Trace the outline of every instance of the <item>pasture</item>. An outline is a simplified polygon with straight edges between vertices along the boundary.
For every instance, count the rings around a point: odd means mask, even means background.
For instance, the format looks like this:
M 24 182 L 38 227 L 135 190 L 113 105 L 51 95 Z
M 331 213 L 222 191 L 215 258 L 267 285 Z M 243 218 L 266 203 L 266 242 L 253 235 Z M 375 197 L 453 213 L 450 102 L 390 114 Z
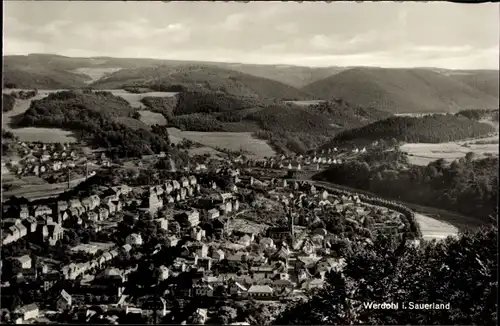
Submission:
M 284 101 L 284 103 L 289 103 L 301 106 L 306 106 L 315 105 L 326 101 L 324 100 L 304 100 L 300 101 Z
M 87 67 L 83 67 L 75 70 L 75 72 L 79 74 L 83 74 L 88 76 L 92 79 L 87 82 L 89 84 L 98 80 L 109 74 L 110 74 L 122 69 L 123 68 L 107 68 L 97 67 L 99 68 L 93 67 L 95 68 Z
M 218 147 L 234 151 L 244 150 L 244 151 L 252 153 L 256 157 L 265 157 L 274 156 L 275 154 L 274 150 L 269 145 L 266 141 L 254 138 L 251 132 L 206 132 L 182 131 L 176 128 L 168 128 L 169 135 L 171 142 L 181 141 L 183 138 L 214 148 Z
M 445 238 L 449 236 L 457 236 L 459 229 L 456 227 L 450 224 L 422 214 L 416 213 L 415 216 L 416 220 L 419 225 L 422 232 L 422 236 L 424 240 L 431 240 L 435 239 L 440 240 Z
M 137 108 L 142 109 L 146 107 L 140 101 L 145 97 L 171 97 L 176 95 L 178 93 L 172 92 L 152 92 L 142 93 L 138 94 L 130 93 L 122 89 L 117 89 L 113 90 L 105 90 L 103 91 L 110 91 L 113 95 L 121 97 L 127 101 L 133 108 Z
M 149 111 L 150 110 L 141 110 L 139 111 L 138 111 L 140 115 L 140 121 L 149 126 L 157 124 L 158 125 L 164 125 L 168 124 L 166 119 L 162 114 Z
M 452 142 L 432 144 L 424 143 L 407 143 L 401 146 L 401 150 L 407 152 L 411 155 L 408 157 L 411 164 L 420 165 L 426 165 L 435 160 L 442 158 L 450 162 L 465 156 L 469 152 L 474 152 L 477 158 L 483 158 L 489 156 L 499 156 L 498 139 L 498 135 L 491 137 L 466 141 Z

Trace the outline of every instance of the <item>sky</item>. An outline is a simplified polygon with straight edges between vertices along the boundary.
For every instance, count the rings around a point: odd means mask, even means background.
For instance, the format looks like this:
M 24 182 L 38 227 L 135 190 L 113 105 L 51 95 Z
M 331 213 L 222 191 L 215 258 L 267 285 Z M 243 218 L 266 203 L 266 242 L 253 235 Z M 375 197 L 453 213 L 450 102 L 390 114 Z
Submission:
M 4 54 L 50 53 L 78 57 L 101 56 L 136 58 L 149 58 L 311 66 L 435 67 L 453 69 L 499 69 L 499 3 L 472 4 L 407 2 L 330 2 L 250 2 L 246 3 L 224 2 L 191 2 L 23 1 L 4 1 L 3 19 L 4 27 Z

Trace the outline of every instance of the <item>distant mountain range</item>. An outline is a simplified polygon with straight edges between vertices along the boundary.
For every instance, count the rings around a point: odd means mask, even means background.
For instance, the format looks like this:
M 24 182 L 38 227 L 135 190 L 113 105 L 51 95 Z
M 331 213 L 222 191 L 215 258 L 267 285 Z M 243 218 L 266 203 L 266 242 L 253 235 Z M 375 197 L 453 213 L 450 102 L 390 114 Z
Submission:
M 108 57 L 76 58 L 46 54 L 33 54 L 25 56 L 4 56 L 3 85 L 12 87 L 48 89 L 92 87 L 99 89 L 112 89 L 130 86 L 143 86 L 158 90 L 162 90 L 174 88 L 184 90 L 218 91 L 235 96 L 282 100 L 304 100 L 315 99 L 330 100 L 336 98 L 341 98 L 354 105 L 365 107 L 372 107 L 393 113 L 448 112 L 456 112 L 466 109 L 498 109 L 499 71 L 489 70 L 478 71 L 452 70 L 432 68 L 413 68 L 399 69 L 356 67 L 337 67 L 317 68 L 281 65 L 266 65 L 145 59 L 112 58 Z
M 342 98 L 351 103 L 367 107 L 373 107 L 394 113 L 452 112 L 457 112 L 463 109 L 493 109 L 498 108 L 498 71 L 446 71 L 434 69 L 416 68 L 398 69 L 364 68 L 349 69 L 321 80 L 315 81 L 301 89 L 321 99 Z

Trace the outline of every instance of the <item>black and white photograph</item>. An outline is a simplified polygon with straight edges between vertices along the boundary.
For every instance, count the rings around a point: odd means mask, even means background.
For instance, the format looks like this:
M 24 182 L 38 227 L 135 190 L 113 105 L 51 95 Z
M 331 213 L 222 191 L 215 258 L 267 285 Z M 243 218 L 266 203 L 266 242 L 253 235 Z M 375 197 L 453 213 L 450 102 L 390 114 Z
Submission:
M 10 1 L 3 1 L 0 324 L 201 325 L 497 325 L 498 265 L 499 75 L 500 3 L 421 2 L 141 1 Z

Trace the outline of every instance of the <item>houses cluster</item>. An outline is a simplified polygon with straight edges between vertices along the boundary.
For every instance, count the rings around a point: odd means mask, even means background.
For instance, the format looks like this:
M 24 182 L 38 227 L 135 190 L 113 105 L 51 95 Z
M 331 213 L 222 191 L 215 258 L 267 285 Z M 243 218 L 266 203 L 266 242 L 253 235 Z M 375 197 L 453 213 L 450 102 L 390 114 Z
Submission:
M 20 144 L 19 157 L 11 157 L 8 166 L 14 172 L 18 175 L 23 176 L 34 175 L 39 176 L 45 173 L 61 171 L 70 168 L 75 168 L 79 159 L 82 157 L 82 153 L 76 145 L 68 144 L 45 144 L 21 142 Z
M 2 242 L 6 247 L 26 237 L 31 242 L 48 244 L 49 248 L 58 243 L 69 229 L 91 231 L 105 237 L 120 231 L 120 243 L 107 243 L 85 242 L 69 248 L 70 259 L 52 270 L 28 253 L 6 258 L 14 273 L 39 280 L 41 292 L 48 291 L 59 281 L 72 287 L 59 288 L 51 309 L 60 312 L 71 310 L 76 322 L 87 322 L 103 312 L 91 312 L 91 306 L 104 306 L 103 311 L 116 311 L 145 315 L 154 310 L 165 316 L 167 312 L 165 298 L 169 296 L 188 298 L 232 298 L 240 300 L 256 299 L 260 301 L 292 300 L 324 286 L 326 273 L 333 270 L 342 270 L 346 262 L 334 248 L 339 236 L 329 231 L 322 224 L 333 216 L 340 216 L 348 223 L 364 227 L 370 221 L 372 229 L 400 228 L 404 226 L 402 215 L 385 208 L 365 203 L 359 196 L 352 194 L 338 195 L 312 183 L 275 178 L 262 182 L 233 166 L 218 167 L 214 172 L 180 176 L 152 185 L 133 187 L 124 184 L 117 186 L 102 186 L 91 195 L 43 205 L 25 205 L 5 207 L 2 217 Z M 168 288 L 152 306 L 138 304 L 136 298 L 127 297 L 134 291 L 126 291 L 126 286 L 136 286 L 127 281 L 137 269 L 137 260 L 155 263 L 166 252 L 177 255 L 157 265 L 153 274 L 158 284 L 168 284 Z M 260 229 L 230 227 L 236 219 L 243 219 L 247 211 L 260 209 L 254 205 L 256 189 L 268 200 L 282 205 L 287 213 L 282 225 L 261 225 Z M 25 323 L 45 314 L 38 303 L 27 303 L 11 312 L 16 322 Z M 151 242 L 150 234 L 137 226 L 141 218 L 155 224 L 157 235 L 163 230 L 161 243 Z M 317 157 L 301 157 L 287 163 L 293 169 L 312 163 L 319 164 Z M 209 311 L 199 308 L 196 313 L 198 320 L 205 321 L 209 318 Z M 98 319 L 99 323 L 118 323 L 110 312 L 105 319 Z M 188 275 L 189 282 L 176 282 L 183 275 Z M 134 266 L 124 267 L 123 260 L 132 260 Z

